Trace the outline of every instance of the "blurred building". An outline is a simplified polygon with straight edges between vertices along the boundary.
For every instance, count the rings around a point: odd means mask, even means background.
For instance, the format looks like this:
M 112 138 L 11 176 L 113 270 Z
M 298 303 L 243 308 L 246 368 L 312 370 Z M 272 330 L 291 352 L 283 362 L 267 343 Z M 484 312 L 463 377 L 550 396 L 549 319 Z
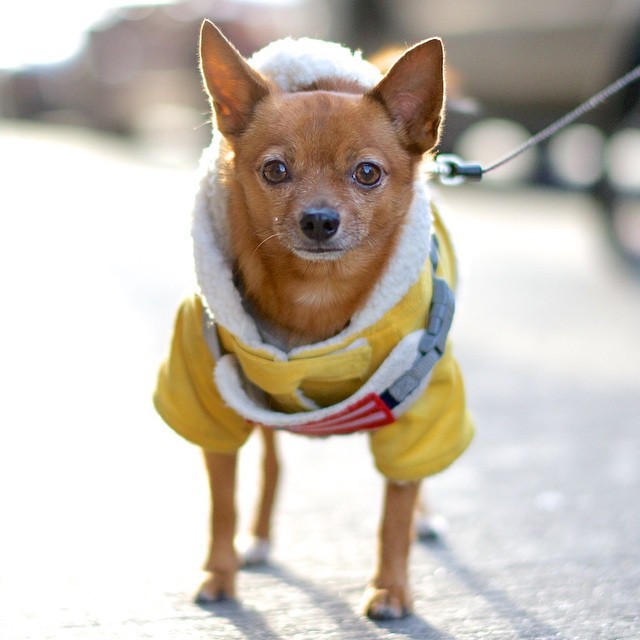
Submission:
M 62 64 L 32 68 L 0 76 L 0 116 L 72 123 L 137 137 L 181 137 L 198 149 L 208 138 L 208 108 L 197 71 L 197 38 L 202 17 L 212 18 L 246 56 L 273 39 L 287 35 L 305 35 L 341 41 L 370 55 L 386 47 L 402 46 L 436 34 L 444 38 L 453 85 L 444 146 L 447 151 L 472 119 L 491 117 L 509 119 L 534 132 L 640 62 L 640 0 L 386 0 L 302 0 L 270 3 L 245 0 L 184 0 L 175 4 L 123 8 L 90 30 L 85 47 L 78 56 Z M 640 90 L 634 85 L 589 117 L 601 129 L 609 129 L 630 113 L 638 112 Z M 473 101 L 454 100 L 468 95 Z M 480 109 L 467 109 L 475 103 Z
M 82 52 L 62 64 L 0 72 L 0 117 L 30 119 L 86 126 L 132 138 L 156 160 L 193 161 L 210 139 L 209 110 L 197 70 L 197 41 L 202 18 L 212 18 L 245 56 L 277 37 L 303 35 L 342 42 L 370 56 L 385 50 L 387 61 L 410 43 L 435 35 L 443 37 L 447 53 L 448 109 L 440 151 L 453 152 L 485 166 L 519 147 L 523 141 L 632 68 L 640 64 L 640 0 L 370 0 L 182 0 L 168 5 L 124 7 L 90 29 Z M 525 181 L 588 190 L 601 202 L 607 230 L 619 252 L 640 269 L 640 82 L 636 82 L 548 142 L 489 175 L 487 181 Z
M 195 138 L 206 140 L 209 135 L 208 127 L 197 130 L 208 118 L 208 107 L 197 70 L 197 45 L 200 25 L 204 16 L 213 19 L 245 56 L 288 31 L 299 32 L 298 13 L 289 7 L 282 7 L 240 3 L 229 0 L 188 0 L 174 4 L 123 7 L 89 30 L 85 47 L 76 57 L 59 64 L 33 67 L 0 75 L 0 116 L 84 125 L 119 134 L 142 136 L 153 130 L 174 134 L 179 131 L 193 133 Z

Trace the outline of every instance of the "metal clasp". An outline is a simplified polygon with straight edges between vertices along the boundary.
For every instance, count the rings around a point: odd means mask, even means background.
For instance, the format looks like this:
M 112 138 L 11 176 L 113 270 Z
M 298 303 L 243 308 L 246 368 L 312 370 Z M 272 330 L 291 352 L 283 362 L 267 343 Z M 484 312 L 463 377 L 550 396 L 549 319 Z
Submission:
M 484 172 L 482 166 L 478 164 L 464 162 L 459 156 L 452 154 L 438 154 L 435 159 L 431 170 L 438 178 L 441 183 L 448 186 L 455 186 L 463 183 L 466 181 L 472 181 L 477 182 L 481 180 Z

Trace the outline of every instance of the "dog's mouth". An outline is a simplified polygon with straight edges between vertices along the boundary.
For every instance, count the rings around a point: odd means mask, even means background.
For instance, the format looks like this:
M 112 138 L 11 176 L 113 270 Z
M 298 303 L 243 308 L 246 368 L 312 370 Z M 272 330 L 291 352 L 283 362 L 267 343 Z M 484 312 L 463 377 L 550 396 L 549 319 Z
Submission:
M 285 235 L 281 236 L 283 243 L 291 253 L 302 260 L 311 261 L 335 261 L 340 259 L 359 245 L 361 241 L 361 235 L 354 229 L 341 228 L 327 237 L 311 237 L 301 229 L 295 228 Z
M 345 254 L 346 250 L 345 248 L 327 247 L 323 247 L 293 247 L 292 252 L 298 257 L 302 259 L 311 261 L 330 260 L 336 260 L 340 258 Z

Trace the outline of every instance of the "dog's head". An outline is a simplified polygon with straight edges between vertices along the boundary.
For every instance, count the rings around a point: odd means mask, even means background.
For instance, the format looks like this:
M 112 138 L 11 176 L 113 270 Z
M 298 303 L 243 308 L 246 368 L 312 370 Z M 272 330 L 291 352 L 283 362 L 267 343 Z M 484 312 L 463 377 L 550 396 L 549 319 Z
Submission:
M 281 91 L 274 83 L 253 69 L 210 21 L 203 22 L 200 46 L 202 75 L 210 97 L 218 127 L 230 147 L 228 185 L 235 206 L 247 214 L 246 232 L 255 234 L 255 247 L 264 242 L 263 250 L 271 254 L 284 252 L 306 261 L 335 260 L 360 249 L 382 249 L 397 233 L 410 205 L 416 167 L 422 155 L 437 144 L 443 108 L 443 48 L 439 39 L 425 41 L 408 50 L 373 89 L 329 78 L 318 81 L 314 86 L 292 93 Z

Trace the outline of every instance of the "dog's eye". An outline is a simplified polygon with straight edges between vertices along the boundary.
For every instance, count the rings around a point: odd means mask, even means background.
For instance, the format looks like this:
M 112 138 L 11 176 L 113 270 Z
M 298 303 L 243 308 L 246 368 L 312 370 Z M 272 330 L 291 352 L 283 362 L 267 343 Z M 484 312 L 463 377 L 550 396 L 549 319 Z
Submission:
M 266 181 L 272 184 L 278 184 L 284 182 L 289 177 L 289 173 L 287 167 L 284 162 L 277 160 L 272 160 L 265 163 L 262 169 L 262 175 Z
M 362 162 L 357 166 L 353 177 L 361 186 L 372 187 L 377 185 L 380 183 L 382 176 L 382 168 L 371 162 Z

